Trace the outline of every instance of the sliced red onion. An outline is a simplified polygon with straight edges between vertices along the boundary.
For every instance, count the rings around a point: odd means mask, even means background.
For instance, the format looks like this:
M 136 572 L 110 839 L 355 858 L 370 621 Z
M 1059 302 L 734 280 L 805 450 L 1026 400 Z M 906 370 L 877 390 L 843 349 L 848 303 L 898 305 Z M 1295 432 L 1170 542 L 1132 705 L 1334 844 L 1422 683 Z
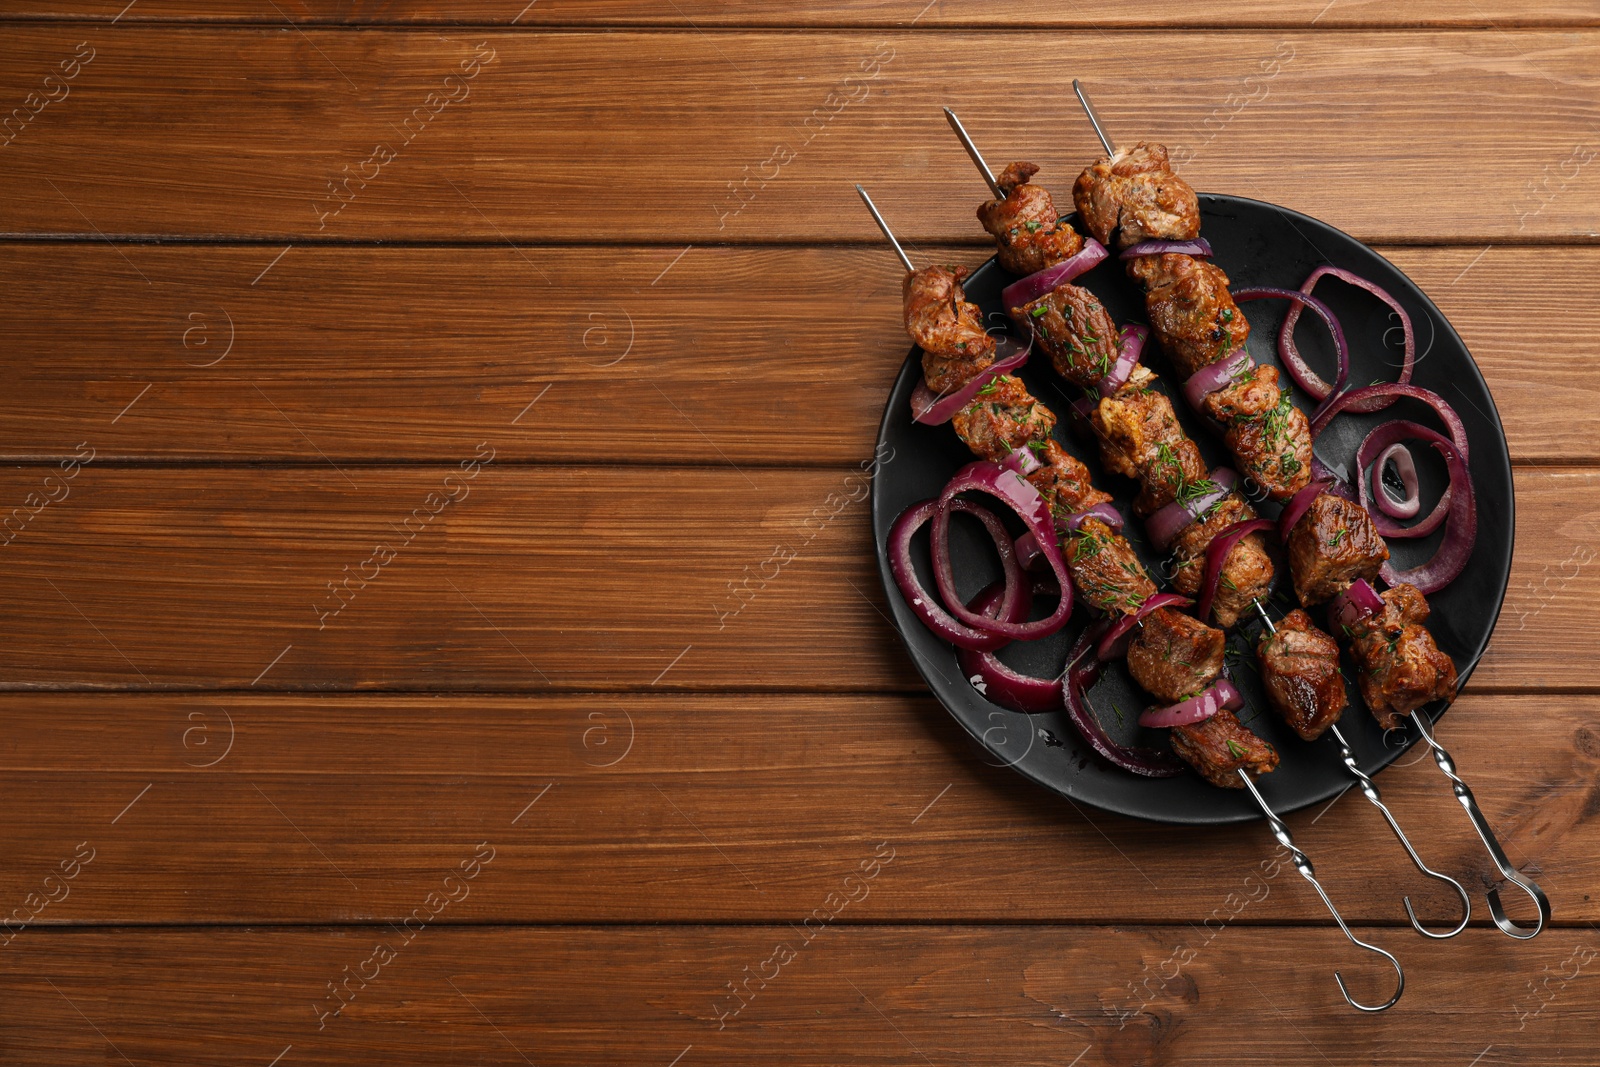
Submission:
M 1096 648 L 1096 658 L 1103 662 L 1119 658 L 1125 653 L 1130 632 L 1143 618 L 1162 607 L 1186 607 L 1194 603 L 1189 598 L 1173 593 L 1157 593 L 1146 599 L 1134 613 L 1119 615 L 1106 629 Z
M 1254 363 L 1247 350 L 1239 349 L 1234 354 L 1202 368 L 1184 382 L 1182 387 L 1185 398 L 1192 408 L 1199 411 L 1204 398 L 1228 385 Z
M 1026 570 L 1032 570 L 1035 564 L 1044 560 L 1043 554 L 1032 532 L 1025 531 L 1014 541 L 1013 550 L 1019 566 Z
M 1061 706 L 1063 678 L 1046 679 L 1020 674 L 1000 661 L 992 651 L 957 649 L 957 659 L 961 670 L 971 684 L 990 702 L 1018 712 L 1033 713 L 1055 710 Z M 1003 584 L 995 583 L 980 592 L 969 605 L 970 609 L 991 616 L 1003 600 Z
M 1064 626 L 1071 614 L 1073 598 L 1069 575 L 1056 538 L 1049 509 L 1035 487 L 1024 478 L 991 462 L 978 461 L 961 468 L 942 491 L 933 517 L 932 552 L 936 584 L 950 613 L 967 626 L 1015 639 L 1032 639 L 1055 633 Z M 1054 613 L 1044 619 L 1022 623 L 984 617 L 967 609 L 957 596 L 948 543 L 949 512 L 958 493 L 970 490 L 982 491 L 1002 501 L 1021 518 L 1034 537 L 1062 592 Z M 1011 539 L 1006 536 L 1002 555 L 1012 551 Z
M 1466 460 L 1444 436 L 1419 425 L 1396 420 L 1374 431 L 1374 436 L 1392 426 L 1390 433 L 1427 442 L 1444 457 L 1448 468 L 1450 485 L 1440 505 L 1447 499 L 1449 509 L 1444 537 L 1434 555 L 1426 563 L 1407 570 L 1400 570 L 1386 560 L 1379 574 L 1391 585 L 1409 583 L 1428 595 L 1448 585 L 1465 569 L 1475 544 L 1477 521 L 1474 491 Z M 1372 518 L 1381 531 L 1390 524 L 1379 514 Z M 1408 535 L 1418 527 L 1404 528 Z M 1366 482 L 1363 478 L 1359 483 L 1364 492 Z
M 1236 710 L 1244 706 L 1243 697 L 1227 678 L 1219 678 L 1215 684 L 1195 696 L 1165 708 L 1152 708 L 1141 714 L 1138 721 L 1141 726 L 1153 728 L 1162 728 L 1193 724 L 1210 718 L 1223 709 Z
M 1337 377 L 1331 386 L 1320 378 L 1306 363 L 1293 343 L 1292 332 L 1293 319 L 1286 319 L 1285 329 L 1280 332 L 1279 354 L 1285 369 L 1300 388 L 1321 402 L 1339 394 L 1347 384 L 1350 367 L 1348 343 L 1339 320 L 1327 305 L 1301 291 L 1264 287 L 1235 291 L 1234 300 L 1240 303 L 1264 297 L 1289 299 L 1296 309 L 1303 305 L 1311 308 L 1327 325 L 1334 339 L 1337 355 Z
M 1328 472 L 1329 477 L 1317 477 L 1294 496 L 1281 512 L 1278 525 L 1278 530 L 1281 542 L 1287 543 L 1291 532 L 1308 510 L 1317 497 L 1330 488 L 1337 480 Z M 1313 459 L 1314 476 L 1319 462 Z
M 1057 520 L 1057 531 L 1075 531 L 1089 518 L 1097 519 L 1117 532 L 1123 528 L 1124 522 L 1122 514 L 1109 503 L 1101 503 L 1083 511 L 1072 513 Z
M 1106 259 L 1109 254 L 1106 248 L 1091 236 L 1079 253 L 1059 263 L 1027 276 L 1001 290 L 1002 306 L 1008 313 L 1029 303 L 1060 285 L 1077 277 Z
M 1399 382 L 1379 384 L 1351 390 L 1336 397 L 1321 409 L 1311 420 L 1311 433 L 1314 438 L 1322 432 L 1336 415 L 1345 410 L 1363 410 L 1356 405 L 1363 404 L 1370 398 L 1396 397 L 1403 396 L 1421 400 L 1434 410 L 1448 428 L 1451 441 L 1465 463 L 1469 458 L 1468 442 L 1464 425 L 1451 406 L 1435 392 L 1416 386 Z
M 1103 625 L 1085 628 L 1069 652 L 1066 683 L 1063 687 L 1063 701 L 1068 717 L 1084 740 L 1101 756 L 1114 765 L 1135 774 L 1155 778 L 1173 777 L 1182 773 L 1185 765 L 1175 756 L 1149 748 L 1126 746 L 1112 740 L 1090 709 L 1086 693 L 1097 681 L 1102 668 L 1102 661 L 1088 654 L 1099 638 Z
M 1414 458 L 1406 445 L 1396 441 L 1383 450 L 1372 467 L 1375 500 L 1381 510 L 1391 518 L 1414 518 L 1420 509 L 1420 488 Z M 1385 469 L 1392 460 L 1405 493 L 1404 498 L 1396 498 L 1383 477 Z
M 1205 238 L 1196 238 L 1191 240 L 1159 240 L 1153 239 L 1139 242 L 1122 251 L 1118 259 L 1125 260 L 1146 256 L 1171 253 L 1206 258 L 1213 256 L 1213 249 Z
M 953 393 L 934 394 L 923 377 L 914 388 L 910 403 L 914 422 L 932 425 L 944 424 L 975 398 L 980 391 L 996 378 L 1024 366 L 1031 353 L 1033 340 L 1030 335 L 1023 343 L 1008 334 L 997 341 L 997 360 Z
M 973 629 L 960 623 L 946 612 L 937 598 L 922 587 L 910 558 L 910 546 L 913 536 L 938 510 L 939 500 L 932 499 L 909 507 L 897 517 L 889 532 L 887 548 L 892 574 L 908 604 L 921 621 L 939 637 L 960 647 L 985 650 L 998 648 L 1009 642 L 1006 637 Z M 993 513 L 969 501 L 955 500 L 950 507 L 978 517 L 995 541 L 1005 575 L 1006 596 L 997 617 L 1015 622 L 1026 618 L 1028 611 L 1027 579 L 1016 562 L 1005 526 Z
M 1398 384 L 1410 383 L 1415 361 L 1415 337 L 1410 317 L 1394 297 L 1378 285 L 1350 271 L 1328 265 L 1315 269 L 1301 286 L 1302 294 L 1310 294 L 1322 277 L 1330 275 L 1377 296 L 1399 316 L 1403 330 L 1404 344 L 1403 363 L 1397 380 Z M 1295 303 L 1291 308 L 1284 322 L 1280 336 L 1280 348 L 1286 347 L 1299 358 L 1293 342 L 1293 332 L 1301 311 L 1301 304 Z M 1348 410 L 1368 413 L 1384 409 L 1394 402 L 1394 396 L 1384 397 L 1379 396 L 1350 406 Z
M 1141 351 L 1149 335 L 1148 327 L 1132 323 L 1122 331 L 1118 358 L 1111 370 L 1097 383 L 1101 397 L 1111 396 L 1126 383 L 1134 367 L 1139 363 Z
M 1211 479 L 1217 487 L 1212 491 L 1186 502 L 1176 500 L 1155 512 L 1146 521 L 1146 532 L 1159 550 L 1166 551 L 1175 537 L 1187 526 L 1203 517 L 1216 504 L 1233 491 L 1237 481 L 1236 473 L 1228 468 L 1216 468 L 1211 473 Z
M 1096 408 L 1096 404 L 1087 397 L 1078 397 L 1071 402 L 1070 406 L 1073 412 L 1080 418 L 1086 421 L 1091 420 Z
M 1358 578 L 1331 602 L 1329 610 L 1331 619 L 1337 628 L 1349 627 L 1362 618 L 1384 610 L 1385 605 L 1380 595 L 1366 580 Z
M 1385 518 L 1390 513 L 1381 506 L 1387 490 L 1375 490 L 1380 511 L 1374 512 L 1372 506 L 1374 502 L 1367 494 L 1368 486 L 1362 474 L 1358 500 L 1368 509 L 1375 527 L 1383 536 L 1401 539 L 1418 538 L 1428 535 L 1448 517 L 1453 496 L 1454 473 L 1451 482 L 1428 515 L 1420 521 L 1404 527 Z M 1357 452 L 1358 471 L 1363 471 L 1381 449 L 1385 457 L 1393 448 L 1402 448 L 1401 441 L 1420 439 L 1431 444 L 1434 439 L 1445 440 L 1441 435 L 1416 423 L 1399 419 L 1386 422 L 1373 429 L 1363 440 Z M 1415 485 L 1416 475 L 1413 461 L 1410 492 L 1418 498 L 1413 513 L 1420 510 L 1420 496 Z M 1381 479 L 1382 458 L 1373 467 L 1373 479 Z M 1410 452 L 1405 451 L 1406 459 L 1411 460 Z
M 1275 525 L 1270 519 L 1256 518 L 1236 523 L 1226 528 L 1213 538 L 1207 547 L 1201 595 L 1196 608 L 1196 616 L 1200 621 L 1209 623 L 1213 604 L 1220 582 L 1223 566 L 1229 553 L 1238 542 L 1248 535 L 1273 529 Z
M 1043 464 L 1029 446 L 1025 445 L 1012 451 L 998 464 L 1004 469 L 1012 471 L 1024 477 L 1039 469 Z

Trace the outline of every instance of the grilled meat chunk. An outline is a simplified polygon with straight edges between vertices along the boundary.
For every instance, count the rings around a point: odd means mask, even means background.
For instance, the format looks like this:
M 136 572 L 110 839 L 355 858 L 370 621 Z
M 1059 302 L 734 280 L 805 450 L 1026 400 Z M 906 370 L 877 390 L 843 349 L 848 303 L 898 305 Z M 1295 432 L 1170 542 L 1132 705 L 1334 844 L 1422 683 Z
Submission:
M 1212 607 L 1216 624 L 1224 629 L 1231 628 L 1256 599 L 1265 600 L 1272 590 L 1275 570 L 1261 533 L 1252 533 L 1236 542 L 1223 562 Z M 1202 587 L 1208 547 L 1217 536 L 1231 526 L 1256 517 L 1254 511 L 1245 500 L 1235 493 L 1218 502 L 1200 521 L 1192 523 L 1177 535 L 1172 544 L 1176 565 L 1172 584 L 1179 593 L 1196 596 Z
M 1128 272 L 1145 288 L 1147 313 L 1155 339 L 1169 355 L 1183 378 L 1245 346 L 1250 326 L 1229 292 L 1227 275 L 1212 263 L 1174 252 L 1151 256 L 1142 256 L 1129 261 Z
M 1202 722 L 1173 728 L 1171 738 L 1174 751 L 1194 768 L 1210 783 L 1221 788 L 1244 788 L 1237 772 L 1242 769 L 1253 778 L 1272 771 L 1277 766 L 1279 758 L 1274 748 L 1245 728 L 1231 711 L 1224 709 Z
M 1083 387 L 1091 387 L 1108 373 L 1116 363 L 1121 333 L 1101 302 L 1089 290 L 1066 283 L 1022 307 L 1019 315 L 1029 326 L 1037 343 L 1049 356 L 1057 372 L 1068 381 Z
M 1149 388 L 1156 376 L 1141 365 L 1135 369 L 1128 383 L 1111 397 L 1103 398 L 1090 419 L 1101 447 L 1103 462 L 1112 472 L 1140 480 L 1143 489 L 1134 502 L 1134 512 L 1142 519 L 1206 481 L 1208 473 L 1197 446 L 1184 432 L 1166 395 Z
M 1156 587 L 1126 539 L 1098 519 L 1089 518 L 1063 540 L 1064 553 L 1077 593 L 1090 605 L 1108 614 L 1131 614 L 1156 592 Z
M 953 416 L 952 423 L 957 434 L 970 450 L 982 458 L 998 463 L 1017 449 L 1048 437 L 1055 423 L 1055 415 L 1032 397 L 1021 379 L 1011 375 L 999 375 L 981 390 L 974 400 Z
M 1289 393 L 1281 392 L 1274 406 L 1261 414 L 1235 417 L 1227 426 L 1225 440 L 1243 471 L 1257 482 L 1272 500 L 1286 501 L 1310 483 L 1312 451 L 1308 418 L 1294 403 Z
M 996 239 L 999 262 L 1005 270 L 1018 275 L 1028 275 L 1068 259 L 1082 250 L 1085 241 L 1071 226 L 1059 221 L 1051 195 L 1044 188 L 1028 183 L 1039 167 L 1029 162 L 1013 162 L 998 176 L 997 183 L 1006 195 L 1005 200 L 989 200 L 978 207 L 977 216 L 981 223 Z
M 1141 141 L 1137 145 L 1096 161 L 1083 171 L 1073 186 L 1074 201 L 1085 226 L 1101 243 L 1111 246 L 1114 237 L 1122 249 L 1145 239 L 1188 240 L 1199 235 L 1200 225 L 1197 196 L 1192 188 L 1172 171 L 1165 146 Z
M 1237 375 L 1229 384 L 1207 396 L 1203 402 L 1201 409 L 1204 414 L 1225 424 L 1242 417 L 1260 416 L 1278 406 L 1282 393 L 1279 387 L 1279 369 L 1269 365 L 1251 367 Z
M 1277 624 L 1276 633 L 1264 634 L 1256 650 L 1261 678 L 1272 706 L 1290 727 L 1306 741 L 1315 740 L 1333 723 L 1337 721 L 1348 702 L 1344 681 L 1340 672 L 1338 644 L 1330 636 L 1316 627 L 1304 611 L 1295 608 Z
M 1041 461 L 1042 466 L 1027 477 L 1044 498 L 1053 515 L 1058 518 L 1084 511 L 1099 504 L 1110 502 L 1112 496 L 1091 485 L 1089 470 L 1083 462 L 1063 449 L 1052 437 L 1035 448 L 1035 454 Z
M 961 282 L 968 273 L 965 267 L 927 267 L 907 274 L 903 284 L 903 307 L 907 331 L 915 343 L 922 348 L 924 376 L 930 388 L 937 392 L 947 392 L 960 387 L 994 362 L 995 341 L 984 329 L 979 308 L 966 301 Z
M 1457 677 L 1453 660 L 1438 649 L 1430 633 L 1420 624 L 1428 618 L 1431 609 L 1417 587 L 1403 583 L 1382 593 L 1385 609 L 1359 620 L 1348 627 L 1351 654 L 1358 668 L 1358 682 L 1362 697 L 1375 718 L 1386 729 L 1399 726 L 1402 716 L 1434 700 L 1454 700 Z
M 1390 553 L 1366 510 L 1358 503 L 1325 491 L 1316 498 L 1290 533 L 1287 546 L 1296 594 L 1302 606 L 1310 607 L 1328 600 L 1344 590 L 1357 578 L 1375 579 Z
M 1127 653 L 1127 666 L 1135 681 L 1162 704 L 1171 704 L 1197 693 L 1213 683 L 1223 668 L 1225 636 L 1223 632 L 1170 608 L 1161 608 L 1152 612 L 1135 632 Z

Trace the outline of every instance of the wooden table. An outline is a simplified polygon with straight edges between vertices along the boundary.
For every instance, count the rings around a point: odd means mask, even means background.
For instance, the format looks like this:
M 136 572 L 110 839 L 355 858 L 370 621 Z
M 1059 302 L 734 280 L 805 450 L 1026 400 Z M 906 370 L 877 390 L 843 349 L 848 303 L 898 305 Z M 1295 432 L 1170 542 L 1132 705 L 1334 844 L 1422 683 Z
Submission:
M 0 58 L 3 336 L 0 681 L 3 835 L 0 1061 L 11 1063 L 1055 1064 L 1596 1064 L 1600 661 L 1587 608 L 1600 593 L 1600 365 L 1594 357 L 1600 11 L 1591 0 L 1452 5 L 1429 0 L 1167 0 L 1158 4 L 671 0 L 5 0 Z M 1367 1018 L 1342 1005 L 1331 970 L 1371 999 L 1391 980 L 1346 944 L 1258 824 L 1212 831 L 1147 826 L 1072 806 L 986 763 L 919 684 L 884 617 L 859 476 L 906 345 L 898 320 L 899 274 L 850 188 L 864 180 L 920 256 L 977 264 L 988 255 L 971 215 L 981 189 L 938 110 L 953 104 L 996 159 L 1033 158 L 1058 196 L 1097 149 L 1067 86 L 1084 77 L 1119 134 L 1172 144 L 1194 185 L 1295 206 L 1371 242 L 1420 282 L 1456 324 L 1491 382 L 1515 456 L 1520 536 L 1506 609 L 1487 659 L 1442 729 L 1513 857 L 1549 891 L 1557 923 L 1529 944 L 1493 930 L 1481 897 L 1497 878 L 1429 760 L 1410 754 L 1380 782 L 1435 864 L 1462 877 L 1477 897 L 1474 927 L 1452 942 L 1425 944 L 1404 926 L 1403 893 L 1432 924 L 1451 921 L 1453 901 L 1420 882 L 1358 795 L 1289 820 L 1358 932 L 1402 954 L 1409 988 L 1396 1010 Z

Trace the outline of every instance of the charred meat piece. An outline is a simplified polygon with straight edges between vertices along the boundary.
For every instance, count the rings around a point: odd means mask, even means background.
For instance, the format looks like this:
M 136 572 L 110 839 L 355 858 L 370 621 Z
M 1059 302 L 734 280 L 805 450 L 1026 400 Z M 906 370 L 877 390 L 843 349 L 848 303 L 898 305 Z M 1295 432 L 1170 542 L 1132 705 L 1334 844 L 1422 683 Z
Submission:
M 1012 162 L 999 176 L 997 183 L 1006 195 L 1005 200 L 990 200 L 978 206 L 977 216 L 981 223 L 996 239 L 999 262 L 1005 270 L 1018 275 L 1028 275 L 1063 261 L 1083 250 L 1083 237 L 1058 218 L 1051 195 L 1044 188 L 1028 183 L 1039 167 L 1029 162 Z
M 1330 636 L 1316 627 L 1304 611 L 1295 608 L 1279 622 L 1275 633 L 1264 634 L 1257 650 L 1260 675 L 1270 703 L 1287 724 L 1306 741 L 1315 740 L 1338 718 L 1348 702 L 1344 681 L 1340 672 L 1338 644 Z
M 1074 385 L 1091 387 L 1107 374 L 1116 363 L 1121 333 L 1101 302 L 1087 290 L 1071 284 L 1059 286 L 1020 309 L 1020 316 L 1028 325 L 1038 343 L 1049 356 L 1057 372 Z
M 1211 686 L 1223 668 L 1225 637 L 1224 633 L 1171 608 L 1161 608 L 1151 612 L 1135 632 L 1127 653 L 1127 666 L 1135 681 L 1162 704 L 1173 704 Z
M 1110 501 L 1112 496 L 1091 485 L 1089 470 L 1083 462 L 1066 451 L 1052 437 L 1033 447 L 1042 466 L 1027 477 L 1044 498 L 1054 516 L 1061 518 Z
M 1245 346 L 1250 326 L 1229 292 L 1227 274 L 1209 262 L 1173 252 L 1159 255 L 1139 257 L 1129 261 L 1128 271 L 1146 290 L 1146 308 L 1154 337 L 1171 358 L 1183 378 Z
M 1222 565 L 1212 608 L 1216 624 L 1224 629 L 1231 628 L 1256 599 L 1265 600 L 1272 590 L 1275 569 L 1261 533 L 1252 533 L 1240 539 L 1229 552 Z M 1202 587 L 1208 547 L 1217 536 L 1232 525 L 1257 517 L 1244 498 L 1231 494 L 1217 503 L 1200 521 L 1192 523 L 1177 535 L 1172 546 L 1176 564 L 1173 585 L 1178 592 L 1191 596 L 1197 595 Z
M 968 272 L 965 267 L 929 267 L 907 274 L 903 286 L 903 304 L 907 332 L 923 352 L 924 377 L 934 392 L 947 392 L 959 388 L 994 362 L 995 341 L 984 329 L 979 308 L 966 301 L 961 282 Z
M 1032 396 L 1019 378 L 1009 375 L 999 375 L 981 389 L 974 400 L 955 414 L 951 422 L 957 434 L 976 455 L 998 463 L 1016 450 L 1048 437 L 1055 423 L 1055 416 Z
M 1188 492 L 1205 492 L 1208 471 L 1198 449 L 1179 424 L 1167 396 L 1148 387 L 1156 376 L 1141 366 L 1136 368 L 1128 383 L 1111 397 L 1103 398 L 1090 419 L 1100 443 L 1103 462 L 1112 472 L 1139 480 L 1143 489 L 1134 502 L 1134 513 L 1143 518 Z
M 1122 249 L 1145 239 L 1188 240 L 1199 235 L 1200 223 L 1197 198 L 1194 190 L 1171 170 L 1165 146 L 1142 141 L 1131 148 L 1097 160 L 1080 174 L 1073 188 L 1074 201 L 1086 228 L 1100 241 L 1110 247 L 1114 238 Z
M 1158 590 L 1125 538 L 1097 519 L 1085 519 L 1077 530 L 1063 539 L 1064 553 L 1076 591 L 1090 605 L 1108 614 L 1131 614 Z
M 1290 533 L 1287 546 L 1296 594 L 1302 606 L 1310 607 L 1328 600 L 1344 590 L 1357 578 L 1374 579 L 1389 556 L 1387 546 L 1373 524 L 1367 510 L 1358 503 L 1325 491 L 1316 498 Z
M 1421 625 L 1431 611 L 1422 593 L 1414 586 L 1403 583 L 1382 593 L 1385 610 L 1359 620 L 1347 628 L 1351 641 L 1350 650 L 1358 668 L 1358 681 L 1362 697 L 1379 724 L 1388 729 L 1399 725 L 1402 716 L 1435 700 L 1454 700 L 1457 677 L 1453 660 L 1438 649 L 1430 633 Z
M 1286 501 L 1310 482 L 1312 451 L 1308 418 L 1294 405 L 1289 392 L 1281 392 L 1275 405 L 1261 414 L 1235 417 L 1227 426 L 1225 441 L 1238 461 L 1242 472 L 1254 479 L 1273 500 Z
M 1279 757 L 1272 746 L 1246 729 L 1230 711 L 1224 709 L 1202 722 L 1171 729 L 1171 740 L 1175 752 L 1213 785 L 1223 788 L 1244 788 L 1237 772 L 1242 769 L 1253 778 L 1272 771 L 1277 766 Z
M 1279 368 L 1268 366 L 1253 366 L 1241 372 L 1227 385 L 1205 397 L 1201 409 L 1204 414 L 1225 424 L 1242 417 L 1260 416 L 1276 407 L 1280 401 Z

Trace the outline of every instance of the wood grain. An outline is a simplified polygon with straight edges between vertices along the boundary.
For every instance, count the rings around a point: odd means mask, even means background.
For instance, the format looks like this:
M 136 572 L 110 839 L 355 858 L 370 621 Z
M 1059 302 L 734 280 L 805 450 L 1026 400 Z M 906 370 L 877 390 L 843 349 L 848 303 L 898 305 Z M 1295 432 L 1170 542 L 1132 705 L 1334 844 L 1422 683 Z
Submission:
M 294 248 L 254 285 L 279 248 L 58 245 L 0 243 L 0 287 L 8 294 L 10 386 L 0 397 L 0 458 L 57 461 L 89 438 L 104 461 L 448 461 L 470 426 L 507 461 L 850 466 L 871 455 L 886 394 L 909 345 L 899 327 L 899 281 L 888 254 L 875 248 L 662 248 Z M 1430 294 L 1473 350 L 1495 394 L 1515 463 L 1600 463 L 1600 369 L 1590 358 L 1589 308 L 1571 297 L 1600 266 L 1594 248 L 1381 248 Z M 982 248 L 949 246 L 920 249 L 928 257 L 977 264 Z M 1508 330 L 1507 308 L 1539 324 L 1538 330 Z M 1541 372 L 1552 359 L 1564 368 L 1558 376 Z
M 1331 5 L 1324 1 L 1243 0 L 1129 5 L 1100 0 L 1069 4 L 1058 0 L 1028 5 L 1026 10 L 1006 6 L 919 0 L 833 0 L 796 6 L 769 0 L 739 3 L 728 0 L 680 0 L 664 10 L 627 0 L 543 0 L 525 6 L 515 0 L 402 0 L 283 0 L 274 3 L 261 0 L 142 0 L 131 8 L 118 0 L 8 0 L 0 6 L 0 18 L 117 20 L 124 24 L 161 21 L 320 25 L 471 24 L 539 26 L 562 25 L 745 26 L 988 27 L 1041 28 L 1207 26 L 1323 27 L 1392 26 L 1595 26 L 1600 20 L 1592 6 L 1581 2 L 1535 4 L 1526 0 L 1497 4 L 1494 10 L 1446 4 L 1433 0 L 1381 3 L 1376 0 L 1343 0 Z
M 970 233 L 975 178 L 937 108 L 954 104 L 994 157 L 1031 155 L 1058 189 L 1097 152 L 1062 72 L 1085 77 L 1118 136 L 1158 139 L 1178 150 L 1194 185 L 1293 206 L 1370 241 L 1590 241 L 1595 235 L 1592 124 L 1600 34 L 1584 31 L 1329 33 L 1063 33 L 1028 38 L 1020 51 L 1007 35 L 975 33 L 477 33 L 452 39 L 432 32 L 117 27 L 89 42 L 96 58 L 36 113 L 0 156 L 0 179 L 8 189 L 0 231 L 35 234 L 249 237 L 270 240 L 629 241 L 686 242 L 878 240 L 850 185 L 864 180 L 904 236 L 916 242 Z M 85 37 L 78 26 L 17 26 L 0 65 L 0 97 L 23 105 Z M 603 182 L 603 209 L 588 208 L 585 185 Z M 1009 55 L 1005 80 L 992 78 L 997 54 Z
M 0 700 L 9 728 L 0 756 L 0 801 L 10 814 L 0 916 L 28 919 L 27 895 L 83 841 L 96 854 L 67 897 L 40 910 L 33 928 L 68 923 L 269 923 L 401 921 L 434 872 L 448 871 L 482 839 L 496 847 L 494 891 L 473 895 L 440 921 L 471 923 L 797 921 L 809 915 L 883 841 L 894 851 L 891 877 L 842 917 L 852 922 L 963 921 L 1326 923 L 1321 901 L 1290 869 L 1271 862 L 1276 848 L 1261 824 L 1212 830 L 1150 825 L 1075 806 L 986 761 L 951 719 L 927 697 L 711 694 L 512 697 L 10 694 Z M 1515 860 L 1545 887 L 1559 923 L 1595 922 L 1600 908 L 1588 892 L 1600 870 L 1592 817 L 1600 791 L 1600 743 L 1592 725 L 1600 698 L 1465 696 L 1438 728 Z M 1347 919 L 1403 927 L 1402 896 L 1410 895 L 1424 920 L 1447 929 L 1459 918 L 1459 901 L 1416 875 L 1372 808 L 1354 792 L 1288 820 Z M 1471 888 L 1478 925 L 1489 923 L 1482 892 L 1499 881 L 1441 775 L 1420 750 L 1379 776 L 1384 796 L 1431 863 Z M 1505 720 L 1521 723 L 1515 764 L 1499 758 Z
M 52 932 L 6 950 L 10 998 L 0 1037 L 20 1059 L 63 1064 L 179 1062 L 197 1064 L 343 1063 L 353 1061 L 570 1065 L 622 1062 L 690 1067 L 714 1063 L 1063 1065 L 1071 1063 L 1177 1065 L 1377 1063 L 1407 1065 L 1467 1064 L 1491 1045 L 1497 1062 L 1589 1062 L 1595 1025 L 1593 931 L 1554 930 L 1529 947 L 1484 930 L 1428 948 L 1391 930 L 1355 931 L 1406 953 L 1407 997 L 1382 1017 L 1359 1017 L 1339 999 L 1330 969 L 1340 967 L 1358 996 L 1386 996 L 1386 980 L 1332 930 L 1225 929 L 1204 946 L 1193 927 L 839 928 L 805 941 L 795 926 L 770 927 L 487 929 L 424 929 L 407 944 L 390 928 L 252 930 L 122 929 Z M 328 983 L 346 979 L 355 998 L 334 1018 Z M 505 885 L 493 863 L 478 876 L 472 899 Z M 893 866 L 880 874 L 881 892 L 892 892 Z M 728 983 L 745 983 L 743 1010 Z
M 84 466 L 68 482 L 26 466 L 0 472 L 0 499 L 15 501 L 0 588 L 8 608 L 0 625 L 0 688 L 156 687 L 338 689 L 624 689 L 645 687 L 862 691 L 922 689 L 886 617 L 863 503 L 869 487 L 861 472 L 722 469 L 522 468 L 490 464 L 467 481 L 456 468 L 126 469 Z M 1600 689 L 1600 666 L 1588 654 L 1587 607 L 1595 598 L 1596 469 L 1522 468 L 1516 483 L 1523 538 L 1496 638 L 1472 683 L 1477 688 Z M 459 453 L 468 464 L 477 450 L 466 432 Z

